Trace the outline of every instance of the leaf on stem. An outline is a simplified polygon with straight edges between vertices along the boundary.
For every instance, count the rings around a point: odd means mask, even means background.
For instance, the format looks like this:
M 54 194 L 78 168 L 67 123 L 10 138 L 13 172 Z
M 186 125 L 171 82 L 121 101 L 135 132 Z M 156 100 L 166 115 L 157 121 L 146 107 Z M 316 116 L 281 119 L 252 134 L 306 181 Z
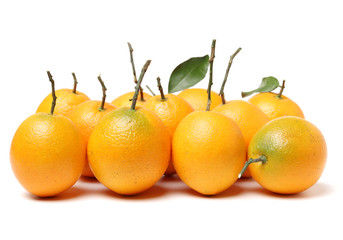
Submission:
M 209 55 L 202 56 L 204 57 L 199 57 L 191 58 L 177 66 L 172 73 L 169 80 L 168 93 L 175 93 L 173 92 L 181 91 L 185 89 L 193 86 L 202 80 L 206 75 L 208 70 L 209 64 Z
M 257 89 L 247 92 L 242 92 L 241 94 L 243 98 L 250 95 L 254 93 L 269 92 L 279 87 L 279 82 L 275 77 L 269 76 L 271 77 L 267 77 L 263 78 L 261 83 Z

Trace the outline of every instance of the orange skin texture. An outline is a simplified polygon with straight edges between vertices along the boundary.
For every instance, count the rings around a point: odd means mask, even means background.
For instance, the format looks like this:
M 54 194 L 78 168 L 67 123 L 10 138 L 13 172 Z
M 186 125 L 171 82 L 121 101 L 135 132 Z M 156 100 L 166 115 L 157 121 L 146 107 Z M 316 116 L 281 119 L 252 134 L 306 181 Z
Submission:
M 96 178 L 104 185 L 115 192 L 124 195 L 134 195 L 142 192 L 153 186 L 163 175 L 166 170 L 169 163 L 171 144 L 168 131 L 158 116 L 149 110 L 142 108 L 136 108 L 136 110 L 132 110 L 128 107 L 121 107 L 107 114 L 98 124 L 94 129 L 89 139 L 88 146 L 88 158 L 90 166 Z
M 250 143 L 248 153 L 249 158 L 257 158 L 263 155 L 267 158 L 267 162 L 263 164 L 261 162 L 249 164 L 249 168 L 254 179 L 262 186 L 270 191 L 281 194 L 293 194 L 301 192 L 309 188 L 317 182 L 323 171 L 326 163 L 327 153 L 327 148 L 325 140 L 319 129 L 311 123 L 301 118 L 289 116 L 290 117 L 282 117 L 271 121 L 263 127 L 255 134 Z
M 280 100 L 277 96 L 279 94 L 268 92 L 264 93 L 260 93 L 254 96 L 249 99 L 249 102 L 255 105 L 259 108 L 268 116 L 270 120 L 280 117 L 285 116 L 295 116 L 303 118 L 305 118 L 303 113 L 299 106 L 293 101 L 284 95 L 283 94 Z
M 146 103 L 144 107 L 150 110 L 156 114 L 160 118 L 167 129 L 169 131 L 170 139 L 172 139 L 176 128 L 180 121 L 189 114 L 194 111 L 190 104 L 182 98 L 178 96 L 170 94 L 165 95 L 166 100 L 162 100 L 160 95 L 151 97 Z M 170 176 L 176 173 L 172 160 L 172 153 L 170 157 L 169 165 L 165 173 L 166 176 Z
M 90 100 L 88 96 L 81 92 L 77 91 L 74 94 L 72 89 L 60 89 L 55 91 L 56 97 L 57 97 L 56 104 L 54 112 L 55 115 L 62 115 L 67 116 L 72 109 L 76 106 L 85 101 Z M 50 113 L 52 100 L 52 94 L 50 93 L 40 104 L 37 110 L 36 109 L 36 113 L 42 112 L 43 113 Z
M 117 108 L 115 106 L 109 103 L 105 103 L 104 108 L 106 110 L 98 110 L 101 105 L 101 101 L 93 100 L 89 100 L 82 103 L 77 106 L 69 113 L 67 117 L 69 117 L 80 130 L 82 134 L 87 145 L 90 136 L 94 128 L 104 116 L 108 113 L 112 111 Z M 88 161 L 88 156 L 87 158 L 87 162 L 84 169 L 83 168 L 82 176 L 91 177 L 95 177 L 89 166 Z
M 179 93 L 178 96 L 181 97 L 187 101 L 193 107 L 195 111 L 205 111 L 207 106 L 208 97 L 207 90 L 205 89 L 193 88 L 191 89 L 186 89 Z M 218 94 L 217 92 L 211 91 L 211 103 L 210 110 L 214 109 L 214 108 L 222 103 L 221 98 Z
M 241 100 L 233 100 L 218 106 L 212 111 L 221 113 L 230 118 L 237 124 L 241 131 L 243 135 L 246 145 L 246 149 L 248 149 L 249 144 L 251 140 L 255 133 L 269 121 L 269 119 L 259 108 L 252 104 L 248 102 Z M 244 173 L 242 177 L 251 177 L 251 174 L 248 168 Z
M 65 191 L 74 185 L 79 178 L 85 165 L 86 153 L 86 146 L 83 138 L 78 128 L 67 118 L 61 115 L 52 115 L 44 113 L 36 113 L 28 118 L 20 125 L 15 134 L 12 141 L 10 153 L 11 166 L 16 177 L 22 186 L 29 192 L 40 197 L 50 197 L 55 196 Z
M 237 179 L 239 173 L 244 165 L 246 157 L 246 148 L 243 136 L 237 125 L 229 118 L 219 113 L 207 111 L 195 111 L 183 119 L 177 127 L 172 141 L 173 161 L 176 172 L 184 183 L 194 190 L 205 195 L 216 195 L 228 189 Z
M 110 103 L 119 108 L 124 106 L 127 107 L 131 107 L 132 103 L 133 102 L 129 100 L 132 99 L 135 93 L 136 92 L 128 92 L 118 97 Z M 140 92 L 136 103 L 136 107 L 140 107 L 144 106 L 146 102 L 151 96 L 150 94 L 143 92 L 143 96 L 144 100 L 143 102 L 140 97 Z

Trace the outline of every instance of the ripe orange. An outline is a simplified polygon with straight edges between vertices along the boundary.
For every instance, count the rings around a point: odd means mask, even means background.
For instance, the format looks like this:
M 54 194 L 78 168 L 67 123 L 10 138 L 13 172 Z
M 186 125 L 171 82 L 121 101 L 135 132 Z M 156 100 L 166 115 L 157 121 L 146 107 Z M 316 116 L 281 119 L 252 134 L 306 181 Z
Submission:
M 273 192 L 283 194 L 293 194 L 301 192 L 307 189 L 317 182 L 323 172 L 326 162 L 327 152 L 327 148 L 325 140 L 319 129 L 311 123 L 301 118 L 291 116 L 287 117 L 282 117 L 269 122 L 256 133 L 250 142 L 248 154 L 249 158 L 256 159 L 263 157 L 262 162 L 253 163 L 248 166 L 254 179 L 263 187 Z
M 206 195 L 214 195 L 224 191 L 232 185 L 237 179 L 238 174 L 243 167 L 246 157 L 246 148 L 243 136 L 237 125 L 229 118 L 220 113 L 209 111 L 195 111 L 184 118 L 179 124 L 175 131 L 172 143 L 173 161 L 175 169 L 181 180 L 191 188 L 200 193 Z
M 202 111 L 206 110 L 207 103 L 208 97 L 207 90 L 205 89 L 193 88 L 191 89 L 186 89 L 179 93 L 178 96 L 181 97 L 191 104 L 190 105 L 194 108 L 194 110 Z M 211 106 L 210 110 L 214 109 L 217 106 L 221 104 L 221 99 L 219 95 L 215 92 L 211 90 Z
M 57 101 L 54 113 L 57 115 L 61 114 L 62 115 L 68 115 L 71 110 L 76 106 L 81 103 L 85 101 L 90 100 L 88 96 L 81 92 L 78 91 L 77 90 L 75 94 L 72 89 L 58 89 L 60 90 L 56 90 Z M 36 112 L 50 113 L 52 99 L 52 95 L 50 93 L 40 104 Z
M 213 109 L 213 111 L 221 113 L 230 118 L 237 124 L 241 131 L 243 135 L 246 145 L 247 150 L 250 142 L 250 141 L 256 132 L 270 120 L 259 108 L 252 104 L 248 102 L 241 100 L 233 100 L 223 104 L 222 104 Z M 244 172 L 243 177 L 251 177 L 249 170 Z
M 264 93 L 260 93 L 256 95 L 249 99 L 249 103 L 250 102 L 255 105 L 263 111 L 269 118 L 269 119 L 273 119 L 284 116 L 295 116 L 299 117 L 304 118 L 304 115 L 302 111 L 298 105 L 293 101 L 284 95 L 282 95 L 280 99 L 277 94 L 271 92 L 268 92 Z
M 165 95 L 165 99 L 161 99 L 161 95 L 151 97 L 144 106 L 144 108 L 148 109 L 154 112 L 161 119 L 163 123 L 166 127 L 169 132 L 170 138 L 172 139 L 176 128 L 179 123 L 182 119 L 193 111 L 193 109 L 190 104 L 180 97 L 172 94 Z M 172 156 L 170 156 L 170 160 L 169 165 L 165 173 L 165 175 L 169 176 L 175 174 L 175 170 L 172 161 Z
M 88 143 L 88 140 L 94 128 L 105 115 L 110 112 L 116 108 L 115 106 L 109 103 L 105 103 L 104 109 L 98 109 L 101 105 L 102 101 L 93 100 L 89 100 L 80 104 L 73 109 L 68 115 L 68 116 L 76 125 L 80 130 L 85 140 L 86 144 Z M 94 177 L 94 175 L 91 170 L 87 160 L 87 163 L 82 173 L 83 176 Z
M 45 113 L 36 113 L 25 120 L 18 128 L 13 138 L 10 153 L 11 164 L 14 174 L 23 187 L 29 192 L 40 197 L 48 197 L 57 195 L 68 189 L 77 181 L 81 174 L 85 164 L 86 148 L 83 137 L 76 126 L 72 123 L 70 119 L 60 115 L 52 115 Z
M 134 92 L 128 92 L 118 97 L 110 103 L 119 108 L 120 107 L 126 106 L 127 107 L 131 106 L 132 102 L 132 101 L 129 100 L 133 98 Z M 140 107 L 145 105 L 146 101 L 150 98 L 151 98 L 151 95 L 147 93 L 143 92 L 143 95 L 144 101 L 141 100 L 140 95 L 139 98 L 137 100 L 136 106 L 140 106 Z
M 128 107 L 121 107 L 107 114 L 98 124 L 94 129 L 89 139 L 88 146 L 88 158 L 90 166 L 95 176 L 100 182 L 113 191 L 120 194 L 129 195 L 137 194 L 144 191 L 154 185 L 163 175 L 168 166 L 170 155 L 170 141 L 169 134 L 159 117 L 149 110 L 142 108 L 133 110 Z

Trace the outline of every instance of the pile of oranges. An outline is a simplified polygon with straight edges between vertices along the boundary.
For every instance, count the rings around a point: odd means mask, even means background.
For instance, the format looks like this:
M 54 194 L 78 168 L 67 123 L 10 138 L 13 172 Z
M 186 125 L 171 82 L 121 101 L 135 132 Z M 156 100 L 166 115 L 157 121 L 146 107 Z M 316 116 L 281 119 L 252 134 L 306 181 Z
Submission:
M 252 177 L 263 187 L 273 192 L 283 194 L 294 194 L 306 190 L 317 182 L 325 167 L 327 152 L 325 140 L 319 129 L 305 119 L 302 111 L 296 103 L 282 94 L 284 84 L 279 94 L 268 92 L 258 93 L 247 101 L 241 100 L 225 101 L 222 89 L 219 95 L 211 90 L 215 40 L 211 47 L 209 86 L 207 90 L 196 88 L 186 89 L 177 94 L 164 94 L 159 77 L 157 81 L 160 95 L 152 96 L 142 91 L 141 85 L 144 75 L 150 64 L 150 59 L 145 63 L 137 80 L 132 57 L 132 48 L 129 44 L 136 87 L 134 91 L 119 96 L 110 103 L 106 102 L 106 87 L 100 76 L 97 76 L 103 91 L 102 101 L 90 100 L 87 95 L 76 90 L 77 80 L 74 73 L 74 88 L 55 90 L 53 77 L 48 70 L 48 76 L 53 90 L 39 105 L 35 114 L 26 119 L 18 128 L 13 138 L 10 153 L 12 169 L 19 182 L 29 192 L 40 197 L 50 197 L 58 195 L 73 186 L 81 176 L 95 178 L 105 186 L 118 194 L 129 195 L 138 194 L 150 188 L 164 175 L 166 177 L 177 174 L 184 183 L 194 190 L 205 195 L 216 195 L 226 190 L 241 177 Z M 229 70 L 233 59 L 240 49 L 230 57 Z

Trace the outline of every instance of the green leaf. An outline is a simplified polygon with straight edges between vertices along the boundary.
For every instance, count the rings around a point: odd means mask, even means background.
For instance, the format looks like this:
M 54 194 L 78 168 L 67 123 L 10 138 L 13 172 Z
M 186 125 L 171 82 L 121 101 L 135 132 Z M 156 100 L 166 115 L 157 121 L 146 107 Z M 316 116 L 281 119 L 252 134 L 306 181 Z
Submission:
M 206 55 L 201 57 L 190 58 L 190 59 L 178 65 L 173 71 L 170 77 L 169 82 L 168 89 L 168 93 L 173 93 L 179 91 L 181 91 L 185 89 L 193 86 L 202 80 L 206 75 L 208 70 L 209 62 L 209 57 L 210 56 Z
M 260 85 L 257 89 L 247 92 L 242 92 L 241 94 L 243 98 L 250 95 L 254 93 L 269 92 L 279 87 L 279 82 L 275 77 L 269 76 L 271 77 L 266 77 L 262 79 L 262 81 Z

